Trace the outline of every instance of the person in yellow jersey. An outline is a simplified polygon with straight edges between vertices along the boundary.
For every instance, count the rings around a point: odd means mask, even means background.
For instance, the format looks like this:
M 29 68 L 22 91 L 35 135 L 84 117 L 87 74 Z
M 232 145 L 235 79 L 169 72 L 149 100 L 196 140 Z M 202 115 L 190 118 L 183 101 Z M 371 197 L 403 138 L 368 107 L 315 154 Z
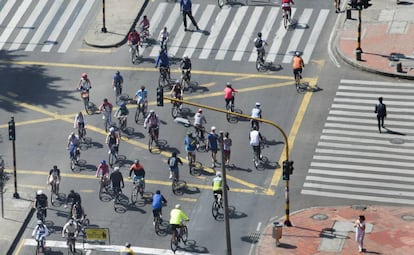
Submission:
M 130 243 L 126 243 L 125 245 L 126 246 L 122 248 L 120 252 L 120 255 L 135 255 L 135 253 L 131 247 L 131 244 Z
M 217 172 L 215 177 L 212 182 L 212 184 L 213 194 L 216 202 L 217 201 L 218 203 L 218 198 L 220 194 L 220 196 L 222 201 L 222 186 L 223 184 L 221 172 Z M 229 188 L 226 184 L 226 189 L 229 190 Z
M 181 210 L 181 208 L 180 204 L 176 204 L 174 209 L 171 210 L 170 215 L 170 222 L 169 222 L 173 231 L 177 231 L 176 230 L 178 227 L 180 230 L 180 236 L 181 234 L 182 229 L 183 225 L 182 222 L 185 221 L 189 221 L 189 219 L 187 215 Z

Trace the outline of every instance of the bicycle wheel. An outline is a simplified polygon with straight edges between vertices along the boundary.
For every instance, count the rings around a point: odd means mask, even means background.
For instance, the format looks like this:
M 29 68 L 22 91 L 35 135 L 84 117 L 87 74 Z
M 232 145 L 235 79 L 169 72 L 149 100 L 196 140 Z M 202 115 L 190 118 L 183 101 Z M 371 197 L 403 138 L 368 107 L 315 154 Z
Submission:
M 116 158 L 112 151 L 112 149 L 108 157 L 108 162 L 111 167 L 112 167 L 115 162 L 116 162 Z
M 178 247 L 178 240 L 176 230 L 174 230 L 174 231 L 171 238 L 170 245 L 171 249 L 173 252 L 174 253 L 175 253 Z
M 175 178 L 172 182 L 172 190 L 173 194 L 176 194 L 178 189 L 179 189 L 178 182 Z
M 83 98 L 84 103 L 84 107 L 87 114 L 90 115 L 92 113 L 89 107 L 89 99 L 90 98 L 87 97 Z
M 261 61 L 259 56 L 258 55 L 256 62 L 256 67 L 257 71 L 261 71 Z
M 160 226 L 161 221 L 160 223 L 160 218 L 158 215 L 155 219 L 155 224 L 154 226 L 155 232 L 158 236 L 161 231 Z
M 76 159 L 73 157 L 71 157 L 70 162 L 70 167 L 73 172 L 76 166 Z
M 139 116 L 141 112 L 141 108 L 139 104 L 138 104 L 135 114 L 135 121 L 138 125 L 139 120 Z
M 149 152 L 152 152 L 153 144 L 153 137 L 151 133 L 149 135 L 148 144 L 148 148 Z
M 135 186 L 132 191 L 131 194 L 131 200 L 132 204 L 135 204 L 137 202 L 138 198 L 138 188 L 139 187 Z
M 131 61 L 134 65 L 136 58 L 136 48 L 133 46 L 131 49 Z
M 219 213 L 218 209 L 219 211 L 219 205 L 216 200 L 214 200 L 212 206 L 212 215 L 214 219 L 217 219 Z
M 171 110 L 171 114 L 173 118 L 174 120 L 178 115 L 179 110 L 177 104 L 174 103 Z
M 185 245 L 188 239 L 188 230 L 187 226 L 183 226 L 182 231 L 181 240 L 182 240 Z
M 167 81 L 164 74 L 160 74 L 158 84 L 160 88 L 163 88 L 167 85 Z
M 218 0 L 218 4 L 219 8 L 222 8 L 224 5 L 224 0 Z

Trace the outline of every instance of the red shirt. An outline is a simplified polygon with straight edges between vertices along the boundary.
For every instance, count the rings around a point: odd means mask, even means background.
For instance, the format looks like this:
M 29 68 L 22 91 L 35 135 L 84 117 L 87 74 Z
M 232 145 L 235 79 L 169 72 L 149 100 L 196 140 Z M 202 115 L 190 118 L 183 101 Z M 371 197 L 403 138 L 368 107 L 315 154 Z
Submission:
M 238 92 L 232 88 L 226 87 L 224 90 L 224 97 L 225 99 L 229 99 L 233 98 L 233 92 Z
M 97 171 L 96 172 L 96 176 L 100 176 L 98 175 L 101 174 L 101 176 L 108 176 L 109 174 L 109 168 L 108 164 L 100 164 L 98 167 Z
M 140 41 L 140 36 L 138 32 L 130 32 L 130 34 L 128 36 L 128 41 L 129 41 L 133 44 L 138 44 Z

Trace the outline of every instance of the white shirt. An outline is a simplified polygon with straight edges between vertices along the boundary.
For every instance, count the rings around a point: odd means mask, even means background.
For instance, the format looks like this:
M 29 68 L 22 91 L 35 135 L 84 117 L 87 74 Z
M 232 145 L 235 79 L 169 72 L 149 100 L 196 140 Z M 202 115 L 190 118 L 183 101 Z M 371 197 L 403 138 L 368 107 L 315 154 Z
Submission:
M 252 130 L 250 133 L 250 145 L 253 146 L 258 146 L 260 143 L 260 135 L 259 131 L 255 130 Z
M 194 116 L 194 125 L 201 125 L 202 127 L 203 123 L 206 123 L 206 120 L 202 113 L 196 113 Z
M 252 110 L 251 117 L 256 118 L 260 118 L 261 110 L 260 108 L 253 108 Z

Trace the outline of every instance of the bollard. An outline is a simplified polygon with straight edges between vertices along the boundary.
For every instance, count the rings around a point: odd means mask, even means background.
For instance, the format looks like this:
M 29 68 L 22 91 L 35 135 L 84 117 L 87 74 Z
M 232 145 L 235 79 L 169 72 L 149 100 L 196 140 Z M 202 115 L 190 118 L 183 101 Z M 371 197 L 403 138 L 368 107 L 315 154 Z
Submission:
M 276 241 L 276 246 L 280 246 L 280 242 L 279 241 L 282 237 L 283 225 L 278 222 L 273 222 L 272 236 Z
M 402 73 L 402 63 L 400 62 L 398 62 L 396 66 L 396 68 L 397 72 Z
M 356 55 L 356 59 L 357 61 L 361 61 L 362 60 L 361 57 L 362 50 L 357 50 L 355 51 Z
M 349 8 L 347 8 L 346 11 L 346 18 L 348 19 L 352 19 L 352 10 Z

